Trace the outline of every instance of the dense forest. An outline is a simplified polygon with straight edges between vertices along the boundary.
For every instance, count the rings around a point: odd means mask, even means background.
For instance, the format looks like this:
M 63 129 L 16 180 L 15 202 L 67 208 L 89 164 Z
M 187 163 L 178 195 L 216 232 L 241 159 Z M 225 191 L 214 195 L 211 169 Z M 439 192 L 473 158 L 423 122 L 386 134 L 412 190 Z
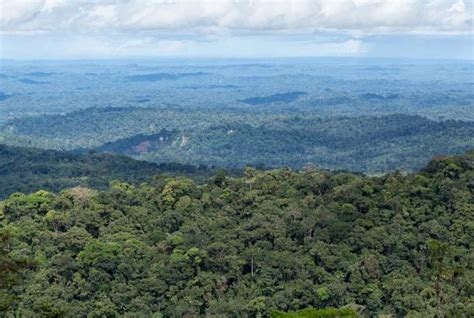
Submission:
M 0 317 L 269 317 L 273 318 L 356 317 L 474 317 L 474 281 L 472 244 L 474 235 L 474 124 L 473 65 L 470 61 L 349 58 L 228 59 L 32 61 L 4 60 L 0 74 Z
M 92 151 L 122 154 L 153 163 L 177 163 L 196 166 L 202 165 L 241 170 L 247 165 L 271 168 L 286 166 L 297 169 L 313 165 L 319 168 L 360 172 L 377 175 L 397 170 L 417 171 L 439 154 L 450 155 L 461 154 L 474 147 L 474 111 L 473 76 L 474 66 L 470 61 L 454 60 L 414 60 L 383 58 L 287 58 L 281 59 L 225 59 L 131 60 L 37 61 L 3 61 L 0 77 L 3 84 L 0 89 L 0 144 L 85 153 Z
M 68 113 L 91 107 L 144 107 L 164 111 L 178 108 L 211 116 L 217 111 L 230 110 L 240 113 L 270 114 L 287 113 L 317 115 L 321 117 L 356 116 L 381 116 L 392 114 L 418 115 L 436 120 L 440 118 L 474 121 L 473 66 L 471 61 L 384 59 L 319 58 L 299 59 L 289 59 L 239 60 L 232 59 L 163 61 L 157 60 L 139 60 L 77 61 L 73 63 L 57 61 L 3 61 L 0 76 L 3 84 L 0 88 L 0 124 L 11 119 Z
M 158 163 L 177 162 L 183 164 L 216 166 L 226 168 L 242 168 L 248 165 L 272 167 L 288 166 L 295 169 L 310 165 L 331 169 L 339 169 L 377 174 L 402 169 L 413 171 L 421 168 L 433 157 L 439 154 L 460 154 L 474 147 L 474 125 L 469 121 L 447 120 L 437 121 L 418 116 L 400 114 L 377 117 L 371 116 L 322 118 L 313 114 L 304 115 L 232 112 L 228 111 L 197 111 L 169 109 L 165 110 L 149 108 L 109 108 L 88 109 L 60 115 L 21 118 L 8 122 L 0 131 L 0 140 L 10 144 L 69 150 L 86 149 L 130 155 L 137 159 Z
M 461 156 L 435 158 L 419 172 L 406 174 L 395 172 L 375 177 L 317 170 L 312 168 L 296 171 L 286 168 L 264 171 L 246 168 L 243 177 L 231 177 L 220 171 L 200 185 L 185 177 L 157 176 L 139 185 L 116 181 L 106 190 L 100 191 L 81 186 L 54 193 L 43 190 L 32 194 L 14 194 L 0 203 L 0 312 L 7 317 L 155 317 L 352 317 L 360 316 L 381 317 L 474 317 L 474 279 L 472 245 L 474 238 L 474 151 Z
M 103 154 L 93 152 L 81 154 L 29 148 L 13 147 L 0 144 L 0 200 L 15 192 L 29 193 L 44 190 L 58 192 L 63 189 L 78 186 L 82 186 L 97 189 L 104 189 L 108 187 L 110 182 L 114 180 L 121 180 L 133 184 L 137 184 L 145 181 L 151 176 L 165 173 L 171 175 L 188 175 L 195 179 L 201 179 L 213 172 L 205 167 L 200 167 L 171 163 L 156 164 L 132 159 L 123 155 Z

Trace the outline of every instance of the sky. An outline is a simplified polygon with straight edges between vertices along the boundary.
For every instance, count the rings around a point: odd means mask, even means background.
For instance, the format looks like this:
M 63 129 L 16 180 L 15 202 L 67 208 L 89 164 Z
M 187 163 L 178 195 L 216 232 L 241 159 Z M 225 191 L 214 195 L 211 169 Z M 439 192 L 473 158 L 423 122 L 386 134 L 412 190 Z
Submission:
M 190 58 L 269 58 L 292 57 L 364 57 L 474 59 L 473 0 L 185 0 L 0 0 L 0 59 L 70 59 L 107 58 L 150 58 L 167 57 Z

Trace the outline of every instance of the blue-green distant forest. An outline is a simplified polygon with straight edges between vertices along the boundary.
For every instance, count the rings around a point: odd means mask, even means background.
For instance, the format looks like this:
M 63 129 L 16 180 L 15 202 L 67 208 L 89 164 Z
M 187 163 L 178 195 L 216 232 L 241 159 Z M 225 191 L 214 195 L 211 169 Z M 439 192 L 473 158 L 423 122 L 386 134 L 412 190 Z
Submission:
M 421 168 L 435 155 L 460 154 L 474 146 L 474 94 L 473 63 L 469 61 L 335 58 L 311 59 L 237 60 L 153 60 L 2 61 L 0 95 L 0 144 L 82 152 L 91 150 L 117 153 L 152 162 L 215 166 L 226 168 L 241 168 L 247 165 L 271 167 L 286 166 L 300 168 L 308 165 L 335 170 L 347 170 L 378 174 L 399 169 L 411 171 Z

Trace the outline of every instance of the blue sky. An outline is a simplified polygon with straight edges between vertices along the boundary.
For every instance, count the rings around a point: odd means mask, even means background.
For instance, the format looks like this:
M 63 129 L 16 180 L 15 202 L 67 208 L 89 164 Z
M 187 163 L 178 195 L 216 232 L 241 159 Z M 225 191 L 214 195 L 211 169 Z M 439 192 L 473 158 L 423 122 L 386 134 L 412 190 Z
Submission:
M 1 58 L 31 59 L 105 58 L 204 57 L 242 58 L 333 56 L 474 59 L 473 26 L 473 1 L 469 0 L 212 0 L 194 0 L 180 1 L 158 0 L 1 0 L 0 52 Z

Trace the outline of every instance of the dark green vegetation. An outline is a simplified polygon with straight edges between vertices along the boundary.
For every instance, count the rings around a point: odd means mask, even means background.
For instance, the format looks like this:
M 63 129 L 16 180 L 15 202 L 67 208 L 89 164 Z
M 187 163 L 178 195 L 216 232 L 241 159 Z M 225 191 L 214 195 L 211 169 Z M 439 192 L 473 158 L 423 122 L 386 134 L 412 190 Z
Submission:
M 118 140 L 118 141 L 106 143 L 96 149 L 97 151 L 104 152 L 118 153 L 130 155 L 138 155 L 153 152 L 159 152 L 160 150 L 176 143 L 176 139 L 180 137 L 180 133 L 176 130 L 171 131 L 164 129 L 159 132 L 160 133 L 149 135 L 140 134 L 131 137 Z
M 332 173 L 309 169 L 299 172 L 285 168 L 262 172 L 247 167 L 243 178 L 230 178 L 221 172 L 199 186 L 188 179 L 157 177 L 138 187 L 115 181 L 108 190 L 100 192 L 78 187 L 55 194 L 43 191 L 28 195 L 16 194 L 0 203 L 0 261 L 2 279 L 0 287 L 2 298 L 1 308 L 7 316 L 34 317 L 80 317 L 87 313 L 91 317 L 255 317 L 268 316 L 273 312 L 273 317 L 341 317 L 353 315 L 348 308 L 356 308 L 367 316 L 388 315 L 418 317 L 474 317 L 474 280 L 472 246 L 474 239 L 474 151 L 463 156 L 435 158 L 420 172 L 407 175 L 392 173 L 379 177 L 366 177 L 349 173 Z M 296 312 L 306 308 L 327 308 L 321 310 L 309 309 L 286 316 L 275 311 Z
M 95 153 L 85 154 L 76 154 L 47 150 L 13 147 L 0 145 L 0 198 L 4 198 L 15 192 L 31 193 L 42 189 L 57 192 L 63 189 L 78 186 L 84 186 L 99 189 L 106 189 L 110 182 L 117 179 L 126 181 L 135 184 L 145 181 L 151 176 L 163 173 L 189 175 L 196 177 L 210 173 L 203 168 L 199 169 L 192 166 L 168 163 L 159 165 L 147 162 L 138 161 L 122 155 L 102 154 Z
M 8 97 L 9 99 L 9 95 L 7 95 L 4 93 L 0 91 L 0 101 L 3 101 L 7 99 Z
M 136 158 L 158 163 L 169 162 L 197 165 L 210 165 L 227 168 L 241 168 L 248 164 L 272 167 L 288 166 L 298 168 L 308 165 L 332 169 L 381 173 L 398 169 L 416 170 L 422 167 L 433 157 L 439 154 L 453 154 L 462 153 L 474 147 L 474 125 L 470 122 L 450 120 L 436 121 L 418 116 L 400 115 L 322 118 L 313 115 L 240 113 L 231 111 L 213 112 L 199 112 L 175 109 L 161 110 L 150 108 L 110 108 L 90 109 L 62 115 L 55 115 L 17 119 L 6 124 L 0 138 L 11 144 L 61 149 L 87 148 L 130 155 Z
M 287 93 L 275 94 L 275 95 L 259 97 L 254 97 L 248 98 L 241 100 L 240 101 L 246 104 L 253 105 L 269 104 L 276 103 L 290 103 L 295 101 L 299 98 L 305 95 L 307 95 L 307 93 L 303 92 L 289 92 Z
M 335 170 L 361 171 L 370 174 L 380 174 L 397 170 L 415 171 L 427 164 L 432 157 L 441 154 L 460 154 L 474 147 L 474 104 L 473 83 L 474 65 L 471 61 L 326 58 L 233 60 L 221 59 L 171 60 L 31 61 L 4 61 L 0 76 L 3 83 L 0 94 L 0 143 L 17 146 L 61 150 L 113 152 L 156 163 L 178 163 L 197 166 L 202 165 L 241 169 L 247 165 L 273 167 L 288 166 L 296 170 L 308 165 Z
M 24 84 L 35 85 L 40 85 L 49 84 L 49 82 L 48 82 L 33 80 L 26 78 L 22 78 L 18 80 L 18 81 Z
M 349 308 L 335 309 L 336 308 L 314 309 L 306 309 L 296 312 L 289 313 L 285 313 L 278 311 L 271 313 L 270 318 L 356 318 L 358 317 L 357 313 L 353 310 Z
M 31 72 L 24 74 L 25 76 L 42 77 L 48 77 L 54 75 L 54 73 L 50 72 L 42 72 L 34 71 L 36 72 Z
M 181 78 L 187 77 L 200 76 L 206 75 L 206 73 L 200 72 L 196 72 L 192 73 L 157 73 L 141 74 L 128 76 L 127 79 L 128 81 L 141 82 L 153 82 L 165 80 L 177 80 Z

